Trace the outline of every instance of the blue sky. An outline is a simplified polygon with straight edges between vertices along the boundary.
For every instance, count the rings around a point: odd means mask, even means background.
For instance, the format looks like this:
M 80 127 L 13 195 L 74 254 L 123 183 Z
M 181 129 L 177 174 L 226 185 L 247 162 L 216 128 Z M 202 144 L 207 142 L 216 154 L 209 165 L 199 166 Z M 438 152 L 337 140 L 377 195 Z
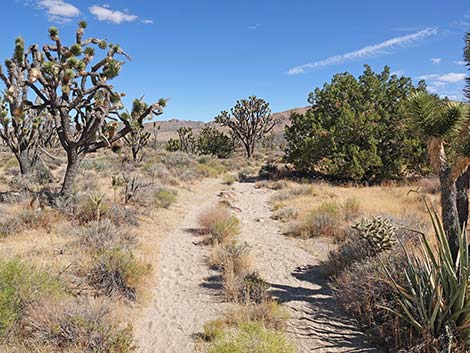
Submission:
M 4 0 L 3 5 L 4 10 L 0 27 L 0 57 L 5 58 L 11 55 L 14 39 L 21 34 L 28 43 L 44 43 L 48 41 L 47 28 L 52 24 L 60 28 L 63 41 L 72 41 L 77 22 L 82 19 L 88 20 L 87 34 L 119 44 L 134 59 L 125 65 L 119 78 L 115 80 L 115 87 L 127 93 L 126 104 L 133 98 L 145 95 L 147 102 L 163 97 L 171 98 L 162 119 L 174 118 L 198 120 L 210 120 L 222 110 L 230 108 L 238 98 L 256 95 L 269 101 L 274 112 L 307 105 L 306 99 L 309 92 L 331 79 L 332 74 L 348 71 L 358 75 L 366 62 L 379 71 L 385 65 L 391 66 L 391 71 L 412 77 L 416 80 L 425 77 L 431 90 L 454 99 L 461 99 L 466 69 L 461 63 L 464 32 L 470 30 L 470 3 L 466 0 L 361 1 L 341 0 L 318 1 L 312 0 L 244 0 L 230 1 L 210 0 L 134 1 L 108 0 L 104 2 L 69 0 Z

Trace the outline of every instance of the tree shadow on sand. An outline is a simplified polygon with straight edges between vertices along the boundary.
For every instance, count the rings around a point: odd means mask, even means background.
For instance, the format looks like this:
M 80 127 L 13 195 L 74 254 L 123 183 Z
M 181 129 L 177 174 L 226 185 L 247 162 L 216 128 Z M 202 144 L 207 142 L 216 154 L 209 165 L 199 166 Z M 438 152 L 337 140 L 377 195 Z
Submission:
M 295 312 L 296 320 L 292 320 L 297 336 L 302 339 L 315 338 L 321 343 L 320 346 L 312 349 L 310 351 L 333 352 L 337 349 L 341 348 L 341 352 L 379 352 L 379 350 L 372 348 L 367 348 L 364 334 L 360 332 L 351 319 L 346 316 L 338 307 L 332 295 L 332 291 L 328 284 L 320 266 L 307 266 L 296 268 L 292 274 L 301 284 L 300 286 L 296 287 L 280 284 L 271 284 L 271 294 L 281 302 L 291 307 Z M 306 309 L 302 310 L 295 309 L 295 305 L 288 305 L 293 302 L 302 302 L 306 303 Z M 304 282 L 305 286 L 301 286 Z

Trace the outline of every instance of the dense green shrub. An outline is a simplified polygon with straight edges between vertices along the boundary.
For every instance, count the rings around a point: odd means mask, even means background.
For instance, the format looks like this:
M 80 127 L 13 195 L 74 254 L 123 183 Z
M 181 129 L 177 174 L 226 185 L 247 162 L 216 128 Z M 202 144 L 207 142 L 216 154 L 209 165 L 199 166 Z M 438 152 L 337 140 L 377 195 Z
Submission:
M 285 160 L 293 164 L 298 171 L 306 173 L 320 172 L 336 178 L 353 180 L 378 182 L 384 179 L 404 177 L 407 173 L 421 172 L 426 165 L 426 146 L 406 122 L 406 99 L 420 88 L 416 88 L 410 78 L 391 75 L 388 66 L 380 73 L 375 73 L 367 65 L 363 74 L 357 78 L 348 72 L 335 75 L 330 83 L 310 94 L 309 101 L 313 106 L 303 115 L 295 113 L 291 115 L 291 122 L 286 128 L 285 134 L 287 142 Z
M 233 154 L 234 150 L 234 144 L 232 139 L 228 136 L 216 129 L 211 127 L 207 127 L 201 130 L 198 140 L 198 150 L 200 154 L 217 156 L 219 158 L 228 158 Z

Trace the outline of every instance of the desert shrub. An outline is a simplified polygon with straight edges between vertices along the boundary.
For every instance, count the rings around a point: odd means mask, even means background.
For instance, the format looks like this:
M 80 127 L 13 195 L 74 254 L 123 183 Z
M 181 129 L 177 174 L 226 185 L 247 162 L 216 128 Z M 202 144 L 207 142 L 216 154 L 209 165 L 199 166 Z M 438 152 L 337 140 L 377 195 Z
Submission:
M 216 338 L 210 346 L 207 353 L 244 353 L 248 352 L 253 353 L 294 353 L 295 351 L 292 345 L 287 340 L 283 333 L 275 330 L 271 330 L 264 327 L 263 323 L 257 322 L 243 323 L 234 330 L 228 331 L 223 335 Z
M 227 185 L 232 185 L 237 181 L 237 177 L 235 175 L 231 174 L 225 174 L 223 177 L 223 183 Z
M 126 228 L 118 227 L 108 219 L 91 222 L 78 230 L 78 235 L 80 239 L 80 244 L 85 247 L 97 252 L 107 249 L 116 248 L 124 248 L 128 247 L 136 242 L 136 234 Z
M 438 194 L 440 191 L 440 183 L 438 179 L 439 178 L 433 177 L 435 178 L 424 177 L 426 178 L 422 178 L 417 181 L 417 185 L 422 192 L 430 194 Z
M 356 232 L 350 231 L 345 241 L 341 243 L 338 247 L 330 252 L 326 261 L 323 262 L 323 268 L 327 276 L 335 276 L 342 272 L 353 264 L 365 261 L 370 257 L 375 255 L 376 253 L 367 240 L 358 236 Z
M 5 170 L 17 167 L 19 167 L 19 164 L 17 159 L 13 157 L 3 163 L 3 167 Z
M 42 298 L 59 295 L 63 292 L 64 288 L 62 284 L 58 279 L 54 278 L 48 273 L 32 266 L 28 264 L 23 263 L 18 260 L 2 260 L 0 263 L 0 336 L 4 336 L 10 332 L 23 316 L 26 306 L 33 303 Z
M 272 217 L 273 219 L 282 221 L 283 222 L 287 222 L 297 218 L 298 214 L 298 212 L 297 208 L 293 207 L 283 207 L 273 212 Z
M 390 69 L 386 66 L 382 73 L 374 73 L 370 67 L 366 66 L 363 74 L 357 78 L 348 72 L 335 75 L 330 83 L 310 94 L 309 100 L 312 106 L 304 115 L 293 113 L 290 118 L 291 122 L 286 127 L 285 135 L 287 142 L 285 159 L 294 165 L 297 170 L 306 173 L 322 172 L 336 178 L 379 182 L 385 179 L 401 178 L 410 173 L 422 173 L 427 167 L 425 141 L 417 136 L 416 132 L 403 122 L 407 107 L 407 98 L 417 91 L 411 79 L 403 77 L 399 78 L 390 74 Z
M 118 226 L 124 225 L 131 226 L 136 226 L 139 224 L 137 212 L 135 208 L 129 207 L 124 206 L 116 204 L 112 204 L 106 211 L 104 217 L 109 220 L 114 224 Z
M 50 232 L 54 223 L 58 220 L 59 214 L 53 210 L 47 209 L 41 209 L 23 208 L 18 214 L 11 215 L 0 221 L 0 236 L 5 237 L 19 233 L 26 230 L 39 229 L 43 229 Z
M 237 244 L 236 242 L 232 242 L 226 245 L 216 244 L 209 258 L 209 263 L 211 267 L 218 267 L 220 270 L 225 271 L 229 269 L 237 276 L 247 273 L 251 265 L 251 260 L 249 247 L 246 243 L 242 244 Z
M 225 220 L 230 217 L 230 211 L 225 207 L 213 207 L 203 211 L 198 217 L 198 224 L 202 232 L 206 233 L 210 233 L 215 223 Z
M 140 262 L 131 252 L 124 249 L 115 248 L 103 250 L 94 257 L 92 266 L 87 277 L 89 284 L 102 291 L 107 295 L 119 295 L 130 300 L 137 300 L 137 293 L 136 289 L 142 278 L 148 271 L 148 267 Z
M 56 302 L 44 301 L 38 305 L 31 306 L 28 311 L 23 324 L 27 341 L 34 345 L 43 344 L 61 349 L 61 350 L 69 348 L 91 353 L 130 353 L 136 349 L 132 333 L 132 326 L 122 327 L 114 322 L 111 316 L 109 307 L 105 305 L 93 305 L 88 302 L 78 301 Z
M 403 266 L 404 254 L 398 251 L 393 253 L 384 253 L 377 257 L 371 257 L 366 261 L 357 262 L 348 267 L 333 279 L 334 297 L 348 315 L 354 318 L 376 344 L 386 347 L 391 347 L 390 352 L 399 351 L 392 348 L 406 347 L 407 336 L 409 327 L 402 328 L 402 320 L 390 311 L 384 308 L 396 309 L 398 304 L 395 300 L 395 295 L 392 288 L 384 281 L 387 277 L 382 263 L 387 263 L 388 270 L 401 284 Z
M 154 193 L 154 197 L 156 205 L 159 207 L 167 208 L 176 202 L 176 193 L 175 191 L 164 188 L 157 188 Z
M 234 236 L 238 234 L 240 230 L 239 223 L 239 219 L 232 215 L 231 216 L 223 220 L 217 222 L 212 225 L 210 232 L 210 241 L 214 244 L 219 243 L 224 244 L 232 240 Z
M 222 132 L 214 128 L 206 127 L 201 130 L 198 140 L 198 152 L 202 154 L 215 156 L 219 158 L 228 158 L 233 154 L 234 150 L 234 145 L 233 140 Z
M 198 173 L 196 170 L 197 162 L 193 159 L 186 153 L 182 152 L 176 152 L 172 153 L 166 154 L 161 157 L 161 161 L 166 167 L 173 175 L 177 175 L 179 180 L 184 181 L 189 181 L 194 179 L 198 177 Z
M 228 244 L 233 238 L 233 237 L 239 233 L 239 221 L 236 217 L 232 215 L 226 207 L 219 206 L 207 210 L 199 215 L 198 221 L 201 231 L 209 235 L 208 242 L 215 244 L 219 243 L 224 244 Z
M 301 221 L 301 222 L 295 225 L 293 229 L 289 232 L 291 235 L 298 236 L 305 238 L 319 236 L 325 236 L 334 238 L 341 241 L 344 237 L 344 230 L 342 225 L 340 209 L 337 203 L 333 202 L 324 202 L 316 208 L 308 212 Z
M 277 193 L 273 196 L 271 200 L 272 202 L 283 201 L 291 199 L 299 196 L 306 195 L 312 195 L 313 193 L 313 187 L 310 185 L 300 184 Z
M 219 319 L 220 320 L 213 320 L 208 322 L 204 324 L 203 329 L 203 333 L 202 337 L 205 341 L 210 342 L 214 341 L 216 338 L 221 336 L 225 333 L 224 332 L 226 326 L 224 321 Z
M 226 172 L 226 169 L 224 165 L 220 163 L 220 161 L 214 158 L 200 158 L 198 161 L 199 163 L 196 168 L 199 174 L 200 174 L 205 177 L 216 177 L 225 172 Z
M 109 202 L 104 193 L 96 192 L 95 191 L 90 193 L 84 192 L 80 192 L 75 194 L 70 198 L 62 201 L 59 206 L 62 211 L 67 217 L 73 221 L 77 221 L 79 224 L 83 224 L 99 220 L 106 213 L 110 206 Z
M 110 162 L 106 160 L 102 159 L 94 159 L 96 160 L 90 159 L 86 159 L 81 163 L 80 167 L 84 170 L 94 170 L 98 172 L 104 171 L 110 168 L 111 168 Z
M 267 328 L 279 330 L 286 328 L 286 323 L 290 316 L 287 309 L 276 301 L 272 300 L 268 300 L 257 304 L 252 302 L 238 305 L 228 310 L 225 315 L 225 321 L 227 325 L 233 326 L 237 326 L 243 323 L 250 322 L 262 322 Z
M 259 304 L 267 301 L 271 299 L 271 297 L 268 291 L 270 287 L 270 284 L 260 277 L 260 275 L 256 272 L 252 272 L 243 277 L 243 278 L 239 292 L 239 298 L 242 302 L 247 303 L 254 303 Z

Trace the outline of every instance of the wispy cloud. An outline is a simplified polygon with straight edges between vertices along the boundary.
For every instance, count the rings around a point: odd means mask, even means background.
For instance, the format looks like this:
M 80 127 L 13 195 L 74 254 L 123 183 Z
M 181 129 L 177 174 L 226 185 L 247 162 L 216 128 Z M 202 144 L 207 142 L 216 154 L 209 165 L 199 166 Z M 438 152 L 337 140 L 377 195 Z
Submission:
M 432 81 L 435 83 L 454 83 L 465 80 L 466 74 L 464 73 L 447 73 L 445 74 L 433 74 L 423 75 L 418 77 L 419 79 Z
M 153 24 L 154 22 L 153 20 L 149 19 L 143 19 L 141 22 L 144 24 Z
M 431 58 L 431 62 L 434 64 L 439 64 L 441 63 L 443 59 L 441 58 Z
M 256 25 L 252 25 L 248 26 L 248 29 L 253 30 L 259 29 L 258 28 L 262 25 L 260 24 L 254 24 Z
M 130 22 L 134 21 L 138 19 L 138 15 L 131 14 L 126 11 L 124 12 L 110 9 L 110 7 L 106 5 L 99 6 L 97 5 L 89 7 L 90 13 L 96 17 L 100 21 L 106 21 L 111 22 L 116 24 L 120 24 L 124 22 Z
M 436 35 L 438 32 L 438 27 L 430 27 L 407 35 L 396 37 L 380 43 L 364 47 L 358 50 L 339 55 L 332 56 L 322 60 L 294 67 L 288 70 L 288 74 L 292 75 L 301 74 L 314 69 L 327 66 L 339 64 L 356 59 L 368 57 L 382 53 L 387 49 L 392 49 L 397 47 L 401 47 L 409 45 L 426 38 Z
M 36 5 L 38 8 L 46 10 L 50 22 L 66 23 L 71 21 L 71 19 L 79 15 L 80 15 L 80 10 L 73 5 L 62 0 L 41 0 L 36 2 Z
M 457 65 L 466 65 L 466 62 L 463 60 L 459 60 L 452 62 Z

